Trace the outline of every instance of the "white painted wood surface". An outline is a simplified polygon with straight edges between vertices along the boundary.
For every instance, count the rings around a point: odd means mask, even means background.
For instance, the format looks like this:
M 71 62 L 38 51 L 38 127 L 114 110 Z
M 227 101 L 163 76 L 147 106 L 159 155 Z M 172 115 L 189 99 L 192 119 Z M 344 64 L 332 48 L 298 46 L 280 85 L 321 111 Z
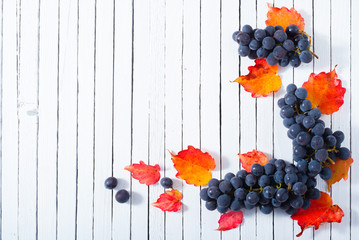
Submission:
M 291 82 L 301 85 L 312 72 L 330 71 L 336 64 L 339 77 L 346 88 L 345 103 L 338 113 L 323 118 L 327 124 L 346 133 L 345 146 L 350 147 L 356 161 L 359 151 L 359 110 L 358 83 L 359 2 L 354 0 L 289 0 L 258 1 L 151 0 L 61 0 L 1 0 L 1 12 L 1 120 L 1 239 L 100 239 L 196 239 L 294 239 L 300 228 L 281 210 L 265 216 L 256 210 L 244 211 L 245 221 L 239 228 L 225 232 L 214 231 L 220 214 L 207 211 L 198 196 L 200 189 L 175 179 L 174 186 L 183 193 L 183 210 L 176 213 L 164 213 L 150 205 L 163 191 L 159 184 L 148 187 L 131 178 L 124 166 L 141 161 L 162 166 L 161 174 L 174 179 L 176 174 L 168 151 L 178 152 L 190 144 L 210 153 L 215 157 L 217 166 L 212 175 L 219 178 L 229 171 L 236 172 L 240 166 L 237 153 L 257 149 L 275 157 L 290 160 L 292 149 L 275 102 L 284 94 L 284 88 L 265 98 L 254 99 L 237 84 L 229 82 L 247 71 L 247 67 L 254 63 L 248 59 L 238 59 L 236 43 L 231 40 L 231 33 L 245 24 L 264 28 L 268 2 L 277 6 L 295 7 L 305 19 L 306 31 L 313 36 L 313 47 L 319 59 L 293 70 L 289 67 L 280 71 L 284 87 Z M 346 212 L 341 224 L 329 224 L 322 226 L 318 231 L 306 230 L 300 239 L 355 239 L 359 232 L 359 168 L 354 160 L 348 181 L 337 183 L 332 190 L 333 201 Z M 131 192 L 131 200 L 125 204 L 118 204 L 114 199 L 114 193 L 105 189 L 103 185 L 105 178 L 112 175 L 120 179 L 118 189 L 125 188 Z M 319 182 L 320 189 L 325 189 L 325 183 Z

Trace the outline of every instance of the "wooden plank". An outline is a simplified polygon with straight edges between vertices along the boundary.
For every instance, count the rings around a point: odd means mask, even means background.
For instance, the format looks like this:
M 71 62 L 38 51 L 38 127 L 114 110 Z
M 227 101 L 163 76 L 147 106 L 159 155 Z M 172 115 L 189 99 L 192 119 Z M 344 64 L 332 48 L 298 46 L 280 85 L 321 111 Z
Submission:
M 351 93 L 350 84 L 350 29 L 350 1 L 332 1 L 331 12 L 331 16 L 332 60 L 332 67 L 338 64 L 337 72 L 339 77 L 342 81 L 342 85 L 347 89 L 344 98 L 344 103 L 339 112 L 332 115 L 333 130 L 339 130 L 343 131 L 345 135 L 345 139 L 342 145 L 344 147 L 350 147 L 350 130 L 350 119 L 351 115 L 350 111 L 351 107 L 350 98 Z M 333 202 L 339 205 L 345 213 L 350 213 L 350 181 L 341 181 L 332 186 L 332 194 Z M 332 228 L 331 237 L 334 239 L 350 239 L 350 217 L 343 217 L 341 224 L 332 224 Z
M 76 212 L 76 178 L 77 156 L 77 65 L 77 2 L 73 1 L 60 1 L 60 17 L 59 58 L 59 97 L 58 102 L 59 106 L 58 119 L 59 123 L 58 128 L 58 169 L 57 176 L 58 180 L 57 223 L 57 239 L 75 239 L 75 228 L 76 224 L 75 220 Z
M 113 2 L 108 2 L 98 1 L 96 4 L 96 18 L 95 73 L 95 163 L 95 167 L 94 216 L 94 239 L 111 239 L 112 222 L 113 220 L 112 210 L 113 194 L 111 194 L 104 188 L 103 183 L 105 179 L 113 174 L 113 110 L 113 50 L 113 25 L 114 27 L 113 19 L 114 9 Z
M 149 104 L 150 108 L 149 117 L 149 128 L 150 140 L 149 162 L 151 165 L 158 164 L 163 167 L 165 154 L 164 149 L 164 129 L 165 125 L 164 106 L 165 87 L 164 82 L 165 71 L 164 70 L 165 62 L 164 58 L 165 54 L 165 1 L 163 0 L 150 2 L 150 54 L 149 60 L 150 68 L 148 79 L 150 85 L 149 90 Z M 150 206 L 149 209 L 149 239 L 164 239 L 164 212 L 157 208 Z M 158 182 L 156 185 L 149 188 L 149 198 L 150 204 L 157 201 L 158 197 L 163 193 L 163 189 Z
M 150 17 L 149 5 L 148 1 L 142 2 L 134 1 L 134 37 L 133 80 L 133 119 L 132 162 L 137 163 L 141 160 L 147 163 L 149 158 L 149 99 L 149 85 L 148 76 L 150 71 L 149 66 L 149 37 L 150 25 L 149 21 Z M 131 211 L 132 215 L 131 226 L 131 239 L 148 239 L 148 203 L 148 186 L 141 184 L 136 180 L 132 178 L 131 183 L 132 188 L 131 191 L 131 200 L 132 206 Z M 137 230 L 141 228 L 141 232 Z
M 220 2 L 212 1 L 201 1 L 201 46 L 200 91 L 200 109 L 201 149 L 206 152 L 208 151 L 216 161 L 216 169 L 212 172 L 212 176 L 219 179 L 221 178 L 220 169 L 221 164 L 220 155 L 220 78 L 221 74 L 220 63 L 220 36 Z M 220 239 L 221 235 L 219 231 L 213 231 L 217 226 L 217 222 L 220 216 L 218 211 L 211 212 L 205 209 L 204 202 L 202 201 L 202 239 Z
M 282 86 L 280 90 L 275 94 L 274 99 L 274 157 L 278 159 L 283 159 L 287 161 L 292 162 L 292 144 L 291 140 L 287 137 L 287 129 L 283 125 L 283 120 L 280 116 L 280 109 L 277 104 L 278 99 L 283 97 L 286 91 L 287 84 L 293 83 L 293 68 L 289 66 L 285 68 L 280 68 L 279 73 L 281 77 L 282 81 Z M 274 239 L 283 239 L 293 235 L 293 227 L 294 223 L 289 218 L 288 214 L 279 209 L 274 212 Z M 293 1 L 275 0 L 274 2 L 275 6 L 280 8 L 284 6 L 288 8 L 293 8 Z
M 243 87 L 240 87 L 240 152 L 245 153 L 251 151 L 256 148 L 256 130 L 257 126 L 256 121 L 256 100 L 251 97 L 250 93 L 244 91 Z M 241 2 L 240 9 L 240 28 L 245 25 L 248 24 L 252 26 L 256 26 L 256 1 L 245 1 Z M 257 219 L 256 214 L 257 208 L 250 210 L 244 210 L 245 221 L 246 223 L 241 226 L 241 239 L 254 239 L 254 233 L 258 231 L 256 225 Z M 240 57 L 240 75 L 244 75 L 248 74 L 248 66 L 253 66 L 254 62 L 247 57 Z
M 1 155 L 0 160 L 0 236 L 1 238 L 2 228 L 2 219 L 1 215 L 2 203 L 2 76 L 3 68 L 2 70 L 3 62 L 3 44 L 2 46 L 3 40 L 3 34 L 1 34 L 0 51 L 1 56 L 0 57 L 0 88 L 1 86 L 0 95 L 0 157 Z M 1 21 L 0 26 L 0 32 L 3 33 L 3 11 L 2 13 L 3 7 L 3 1 L 1 1 L 1 6 L 0 17 Z
M 359 109 L 356 107 L 352 107 L 359 103 L 359 95 L 354 92 L 359 88 L 358 81 L 356 80 L 359 73 L 359 68 L 357 67 L 359 63 L 358 59 L 356 55 L 359 51 L 359 46 L 355 43 L 359 36 L 359 30 L 358 32 L 359 22 L 359 17 L 357 13 L 359 10 L 359 1 L 352 1 L 351 4 L 351 58 L 350 56 L 351 64 L 350 70 L 351 72 L 351 88 L 353 91 L 351 95 L 351 137 L 351 141 L 350 148 L 352 152 L 352 156 L 355 162 L 359 153 L 359 144 L 358 140 L 359 132 L 358 124 L 359 120 Z M 359 207 L 356 200 L 359 196 L 359 172 L 358 165 L 354 163 L 351 167 L 351 175 L 350 204 L 351 202 L 350 211 L 350 215 L 351 217 L 350 222 L 351 236 L 359 236 Z
M 130 190 L 130 184 L 131 178 L 129 172 L 125 171 L 124 167 L 131 164 L 131 148 L 132 130 L 131 125 L 132 107 L 131 103 L 132 99 L 132 56 L 133 50 L 132 42 L 133 38 L 132 34 L 133 28 L 132 24 L 133 12 L 132 0 L 122 0 L 120 1 L 115 1 L 115 28 L 114 61 L 114 90 L 113 123 L 114 127 L 113 132 L 114 136 L 113 143 L 114 147 L 113 151 L 114 157 L 114 176 L 119 178 L 119 184 L 114 193 L 118 190 L 123 189 Z M 112 237 L 115 239 L 130 239 L 131 233 L 131 200 L 124 204 L 113 201 L 113 218 Z
M 188 144 L 200 149 L 200 89 L 200 17 L 200 0 L 184 0 L 184 8 L 183 13 L 184 15 L 183 24 L 183 104 L 182 112 L 183 114 L 183 143 L 182 148 L 187 149 Z M 193 186 L 183 183 L 183 223 L 182 238 L 187 239 L 193 238 L 196 239 L 201 239 L 201 208 L 199 196 L 199 189 Z
M 313 14 L 312 16 L 313 11 L 312 0 L 306 0 L 302 1 L 298 0 L 294 0 L 294 8 L 301 14 L 304 19 L 305 23 L 305 28 L 304 30 L 308 35 L 313 36 Z M 313 72 L 314 64 L 314 60 L 310 64 L 302 63 L 298 68 L 294 68 L 293 80 L 297 87 L 302 87 L 303 82 L 307 81 L 309 76 Z M 305 230 L 302 236 L 306 239 L 313 239 L 313 228 Z M 296 238 L 295 234 L 298 234 L 301 230 L 300 226 L 294 220 L 294 227 L 293 238 Z M 313 49 L 313 44 L 314 46 L 313 39 L 312 37 L 312 44 L 311 49 Z M 317 180 L 320 177 L 318 176 Z
M 77 131 L 78 157 L 77 204 L 77 222 L 76 235 L 77 239 L 92 239 L 93 235 L 93 221 L 94 179 L 94 166 L 93 162 L 94 158 L 94 81 L 95 77 L 94 73 L 95 37 L 95 1 L 86 1 L 80 0 L 78 4 L 78 80 L 78 127 Z
M 239 128 L 239 84 L 230 82 L 238 77 L 239 71 L 239 58 L 237 52 L 237 43 L 234 42 L 231 37 L 233 32 L 239 28 L 239 1 L 221 1 L 221 12 L 221 76 L 221 135 L 221 164 L 220 168 L 222 177 L 228 172 L 233 172 L 235 175 L 239 168 L 238 156 L 239 150 L 240 129 Z M 236 230 L 222 232 L 222 239 L 240 239 L 240 233 L 239 229 L 235 229 Z M 205 207 L 203 211 L 208 211 Z
M 1 211 L 2 223 L 2 231 L 1 233 L 2 239 L 18 239 L 18 165 L 18 158 L 19 154 L 18 149 L 18 114 L 17 110 L 18 78 L 18 58 L 19 22 L 17 8 L 18 1 L 3 1 L 2 9 L 3 17 L 2 51 L 3 59 L 7 60 L 2 62 L 2 138 L 7 140 L 2 142 L 2 207 Z
M 257 149 L 265 153 L 270 159 L 273 155 L 273 126 L 274 122 L 273 109 L 277 107 L 274 101 L 274 96 L 275 95 L 271 94 L 264 98 L 257 98 L 257 110 L 256 114 L 257 118 L 257 140 L 256 138 Z M 273 239 L 273 213 L 267 215 L 263 214 L 257 207 L 257 239 Z M 265 21 L 267 18 L 267 14 L 268 10 L 267 3 L 272 4 L 272 1 L 261 0 L 263 1 L 257 1 L 257 27 L 263 29 L 266 27 Z
M 58 96 L 58 19 L 58 2 L 51 0 L 40 1 L 40 25 L 39 60 L 39 126 L 38 149 L 38 239 L 56 239 L 56 174 L 57 170 L 56 166 L 57 152 L 57 114 L 58 108 L 57 104 Z
M 175 178 L 177 172 L 171 159 L 170 150 L 176 153 L 182 149 L 182 88 L 183 70 L 182 66 L 183 36 L 183 0 L 176 0 L 174 1 L 167 1 L 166 6 L 165 53 L 165 136 L 165 145 L 164 149 L 165 153 L 165 160 L 163 168 L 163 175 L 174 180 L 174 188 L 182 192 L 183 181 Z M 182 211 L 175 213 L 165 213 L 165 239 L 182 239 L 183 233 L 182 217 L 183 217 Z
M 328 1 L 322 0 L 313 2 L 314 19 L 314 23 L 313 28 L 314 32 L 312 40 L 312 45 L 314 52 L 320 57 L 313 60 L 314 66 L 314 72 L 317 74 L 324 71 L 327 72 L 331 71 L 331 47 L 330 30 L 331 26 L 330 23 L 330 4 L 328 4 Z M 325 240 L 330 238 L 330 224 L 324 224 L 316 231 L 314 231 L 314 239 L 318 240 L 321 239 Z M 317 188 L 323 191 L 327 191 L 327 183 L 317 176 Z M 322 115 L 321 119 L 326 123 L 326 127 L 331 127 L 331 116 L 327 115 Z M 313 233 L 313 229 L 307 229 L 306 231 L 310 230 Z M 303 79 L 305 81 L 309 78 L 307 77 Z
M 39 21 L 38 23 L 39 6 L 38 2 L 32 3 L 24 1 L 20 3 L 20 44 L 19 68 L 18 103 L 19 131 L 19 223 L 19 239 L 37 239 L 37 158 L 38 124 L 38 35 Z

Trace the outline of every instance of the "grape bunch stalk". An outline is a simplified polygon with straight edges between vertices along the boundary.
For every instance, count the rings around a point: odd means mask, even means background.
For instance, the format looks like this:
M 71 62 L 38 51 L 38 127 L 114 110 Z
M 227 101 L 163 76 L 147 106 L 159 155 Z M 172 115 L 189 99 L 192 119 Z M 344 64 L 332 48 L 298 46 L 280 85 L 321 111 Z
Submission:
M 316 176 L 319 174 L 322 179 L 327 180 L 332 177 L 332 172 L 328 166 L 336 161 L 344 161 L 350 158 L 351 152 L 346 148 L 340 146 L 344 140 L 344 134 L 340 131 L 332 132 L 330 128 L 325 128 L 324 122 L 320 119 L 321 113 L 319 109 L 313 108 L 311 102 L 306 99 L 307 95 L 306 89 L 302 88 L 298 88 L 293 84 L 287 85 L 287 92 L 284 98 L 279 99 L 278 104 L 281 109 L 280 114 L 283 119 L 284 124 L 288 129 L 288 135 L 293 141 L 293 158 L 297 165 L 280 159 L 272 159 L 263 166 L 255 162 L 251 167 L 251 171 L 240 170 L 235 174 L 230 172 L 225 175 L 224 179 L 220 180 L 213 178 L 208 182 L 208 187 L 204 188 L 200 191 L 200 198 L 205 201 L 206 208 L 211 211 L 216 210 L 223 214 L 229 211 L 239 211 L 244 208 L 251 209 L 258 206 L 262 213 L 267 214 L 271 213 L 275 208 L 280 208 L 290 215 L 298 211 L 300 208 L 305 209 L 309 208 L 311 204 L 311 199 L 316 200 L 320 198 L 321 192 L 316 188 L 317 184 Z
M 238 52 L 241 57 L 249 57 L 250 59 L 265 58 L 268 64 L 272 66 L 278 64 L 283 67 L 290 65 L 295 68 L 300 66 L 302 62 L 305 63 L 310 63 L 314 57 L 319 58 L 310 50 L 311 42 L 311 37 L 303 31 L 301 31 L 297 25 L 292 24 L 287 26 L 285 31 L 282 26 L 278 25 L 274 27 L 269 25 L 264 29 L 254 29 L 249 25 L 244 25 L 241 30 L 233 33 L 232 37 L 239 45 Z

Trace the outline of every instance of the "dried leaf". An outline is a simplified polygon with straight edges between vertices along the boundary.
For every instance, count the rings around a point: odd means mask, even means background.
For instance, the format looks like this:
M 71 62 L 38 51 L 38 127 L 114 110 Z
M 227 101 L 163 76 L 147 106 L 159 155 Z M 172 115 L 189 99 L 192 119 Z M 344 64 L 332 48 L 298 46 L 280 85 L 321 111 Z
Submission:
M 264 153 L 256 150 L 251 151 L 253 152 L 248 152 L 244 154 L 237 154 L 239 155 L 242 166 L 242 168 L 249 172 L 251 171 L 251 167 L 254 163 L 258 163 L 263 166 L 268 162 L 268 159 Z
M 269 9 L 267 15 L 266 25 L 270 25 L 274 26 L 279 25 L 286 29 L 287 25 L 294 24 L 298 26 L 300 30 L 304 30 L 305 25 L 303 17 L 293 8 L 289 9 L 285 7 L 279 8 L 270 6 L 270 4 L 268 4 Z
M 328 166 L 332 171 L 332 177 L 328 180 L 327 181 L 328 187 L 328 191 L 330 191 L 331 185 L 335 183 L 340 181 L 342 179 L 347 180 L 348 178 L 349 169 L 352 163 L 353 163 L 353 159 L 351 158 L 350 158 L 346 160 L 342 160 L 338 158 L 337 158 L 335 162 L 335 164 L 331 164 Z
M 212 177 L 212 175 L 210 171 L 214 169 L 216 165 L 214 160 L 209 153 L 204 153 L 199 149 L 197 149 L 192 146 L 188 146 L 188 149 L 179 152 L 177 156 L 171 153 L 174 166 L 178 172 L 175 177 L 185 180 L 187 184 L 193 184 L 196 186 L 202 185 L 206 185 Z
M 320 224 L 326 222 L 330 223 L 332 222 L 336 222 L 340 223 L 344 213 L 341 208 L 337 205 L 333 205 L 331 197 L 325 192 L 321 192 L 321 197 L 317 200 L 311 200 L 311 204 L 309 208 L 304 210 L 305 209 L 299 209 L 295 214 L 291 216 L 292 219 L 298 221 L 298 224 L 301 228 L 301 232 L 295 236 L 300 237 L 304 230 L 312 226 L 317 230 Z
M 255 66 L 248 66 L 249 74 L 247 75 L 241 76 L 234 81 L 240 83 L 244 87 L 245 91 L 252 93 L 252 97 L 255 98 L 263 96 L 263 97 L 268 96 L 269 93 L 278 91 L 281 86 L 281 79 L 279 75 L 277 75 L 278 69 L 278 65 L 271 66 L 267 63 L 265 59 L 255 59 Z
M 219 227 L 215 230 L 223 231 L 226 231 L 237 227 L 242 223 L 243 219 L 243 212 L 241 211 L 232 211 L 222 214 L 218 222 L 219 223 Z
M 331 72 L 327 73 L 323 72 L 316 74 L 312 73 L 309 77 L 308 81 L 303 83 L 303 87 L 307 89 L 308 93 L 307 99 L 311 101 L 313 107 L 319 108 L 323 114 L 331 114 L 339 110 L 339 108 L 343 105 L 344 101 L 344 96 L 346 89 L 342 87 L 342 83 L 340 79 L 336 78 L 338 77 L 334 68 Z
M 182 197 L 182 193 L 175 189 L 171 189 L 173 190 L 168 190 L 164 193 L 160 195 L 156 202 L 152 203 L 152 206 L 159 208 L 163 211 L 176 212 L 180 210 L 182 205 L 182 201 L 181 203 Z
M 139 164 L 133 164 L 125 167 L 125 171 L 126 169 L 132 173 L 132 177 L 138 180 L 141 184 L 145 184 L 148 186 L 154 184 L 158 182 L 160 178 L 160 167 L 157 163 L 155 166 L 148 165 L 146 164 L 142 161 L 141 160 Z

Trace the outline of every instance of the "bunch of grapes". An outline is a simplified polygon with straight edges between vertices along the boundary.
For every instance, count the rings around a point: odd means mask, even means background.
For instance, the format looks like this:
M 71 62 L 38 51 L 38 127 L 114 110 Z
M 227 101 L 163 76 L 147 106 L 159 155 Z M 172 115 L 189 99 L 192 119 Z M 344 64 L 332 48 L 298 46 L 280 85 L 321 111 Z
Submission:
M 284 98 L 279 99 L 278 104 L 281 109 L 280 114 L 283 119 L 283 123 L 288 129 L 287 136 L 293 140 L 293 157 L 296 165 L 285 161 L 281 159 L 272 159 L 263 166 L 257 163 L 253 164 L 250 172 L 243 170 L 238 171 L 236 175 L 229 173 L 225 175 L 224 179 L 220 180 L 213 178 L 208 182 L 208 187 L 201 190 L 200 195 L 201 199 L 207 202 L 205 205 L 208 210 L 217 210 L 221 213 L 225 213 L 229 210 L 238 211 L 244 208 L 251 209 L 258 206 L 261 212 L 265 214 L 271 213 L 274 208 L 281 208 L 291 215 L 295 213 L 299 208 L 306 209 L 311 205 L 310 199 L 316 200 L 320 198 L 320 191 L 316 188 L 317 182 L 316 177 L 318 173 L 323 180 L 329 180 L 332 176 L 332 172 L 328 166 L 336 161 L 344 161 L 350 158 L 351 154 L 349 149 L 341 146 L 344 139 L 344 134 L 340 130 L 333 133 L 331 129 L 325 127 L 325 123 L 320 119 L 321 115 L 321 111 L 316 108 L 312 108 L 311 102 L 306 98 L 308 94 L 306 88 L 298 88 L 293 83 L 287 86 L 287 92 Z
M 325 127 L 325 123 L 319 119 L 321 116 L 321 111 L 317 108 L 312 108 L 312 105 L 310 101 L 306 99 L 307 95 L 307 90 L 304 88 L 298 88 L 293 83 L 287 86 L 287 92 L 284 98 L 278 99 L 278 105 L 281 109 L 280 114 L 283 119 L 283 123 L 285 127 L 289 128 L 287 134 L 289 138 L 293 140 L 293 157 L 296 162 L 299 170 L 307 173 L 309 177 L 314 177 L 318 175 L 324 180 L 331 179 L 332 173 L 328 165 L 333 164 L 337 159 L 346 160 L 350 158 L 351 154 L 349 149 L 341 146 L 341 145 L 344 140 L 344 133 L 341 131 L 336 131 L 333 133 L 331 129 Z
M 254 29 L 249 25 L 244 25 L 241 31 L 234 32 L 232 36 L 233 40 L 239 43 L 239 47 L 238 52 L 241 57 L 249 57 L 250 59 L 265 58 L 268 64 L 272 66 L 278 64 L 283 67 L 286 67 L 289 63 L 292 67 L 296 67 L 300 66 L 301 62 L 306 63 L 311 63 L 313 56 L 317 56 L 310 50 L 311 38 L 303 31 L 301 31 L 297 25 L 291 24 L 284 30 L 282 26 L 278 25 L 274 27 L 269 25 L 264 29 Z
M 225 213 L 229 210 L 238 211 L 243 208 L 247 209 L 251 209 L 258 206 L 261 212 L 265 214 L 271 213 L 274 208 L 280 208 L 286 211 L 290 215 L 296 212 L 300 208 L 307 209 L 310 205 L 310 199 L 318 199 L 320 196 L 320 192 L 316 187 L 316 179 L 313 177 L 308 177 L 305 172 L 301 171 L 294 165 L 281 159 L 271 159 L 268 163 L 263 166 L 257 163 L 253 164 L 250 172 L 243 170 L 238 171 L 236 175 L 232 173 L 227 173 L 223 180 L 211 179 L 208 184 L 208 188 L 203 188 L 200 193 L 201 200 L 207 201 L 205 205 L 207 209 L 212 211 L 216 209 L 221 213 Z

